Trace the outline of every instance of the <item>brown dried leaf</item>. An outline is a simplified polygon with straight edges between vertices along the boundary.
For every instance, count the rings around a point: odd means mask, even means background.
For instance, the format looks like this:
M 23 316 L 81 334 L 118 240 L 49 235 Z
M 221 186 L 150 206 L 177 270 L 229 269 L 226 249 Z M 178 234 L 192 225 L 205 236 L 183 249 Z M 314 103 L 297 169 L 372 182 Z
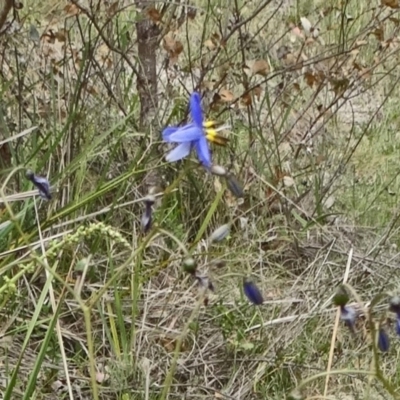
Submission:
M 84 89 L 90 94 L 94 96 L 99 94 L 98 93 L 98 92 L 95 86 L 94 85 L 84 84 Z
M 219 93 L 219 95 L 222 101 L 225 102 L 230 102 L 234 100 L 235 98 L 234 94 L 230 91 L 226 89 L 222 89 Z
M 74 4 L 67 4 L 64 8 L 64 10 L 68 16 L 76 16 L 76 15 L 80 14 L 80 10 L 78 6 Z
M 250 93 L 248 92 L 242 95 L 240 100 L 243 105 L 246 106 L 250 106 L 252 103 L 252 98 Z
M 150 20 L 152 20 L 153 23 L 157 23 L 161 21 L 162 20 L 162 16 L 159 10 L 158 10 L 154 7 L 149 7 L 146 11 L 146 13 Z
M 270 71 L 270 67 L 268 62 L 266 60 L 260 59 L 262 60 L 256 60 L 253 64 L 251 69 L 253 74 L 258 74 L 263 76 L 267 76 Z
M 163 45 L 164 49 L 168 52 L 170 59 L 171 63 L 175 63 L 177 60 L 179 55 L 182 53 L 183 49 L 183 45 L 180 41 L 173 38 L 172 35 L 169 34 L 164 37 L 163 41 Z
M 218 43 L 217 44 L 221 42 L 221 36 L 217 33 L 216 32 L 211 35 L 211 39 L 214 43 Z
M 372 77 L 372 69 L 370 68 L 362 68 L 362 69 L 359 74 L 360 78 L 364 80 L 370 80 Z
M 262 89 L 260 85 L 256 86 L 252 91 L 253 95 L 259 100 L 260 100 L 261 92 L 262 94 Z
M 194 20 L 197 14 L 197 9 L 194 7 L 190 6 L 188 7 L 187 8 L 187 15 L 188 19 L 193 20 Z
M 67 33 L 65 29 L 62 29 L 58 31 L 54 34 L 56 40 L 57 40 L 61 42 L 65 42 L 67 35 Z
M 316 80 L 315 76 L 312 71 L 309 70 L 304 73 L 304 78 L 308 86 L 312 88 L 316 82 Z
M 350 81 L 348 78 L 341 78 L 337 79 L 333 78 L 335 79 L 330 79 L 330 82 L 332 86 L 332 88 L 335 94 L 338 96 L 342 95 L 347 89 L 349 87 Z
M 399 0 L 381 0 L 381 5 L 386 6 L 390 8 L 395 9 L 399 8 Z
M 217 47 L 216 46 L 212 40 L 210 39 L 209 39 L 204 42 L 204 46 L 208 48 L 209 50 L 213 50 Z
M 300 87 L 299 83 L 295 82 L 293 84 L 294 91 L 295 89 L 298 93 L 299 92 L 301 91 L 301 87 Z
M 274 174 L 272 178 L 272 182 L 276 185 L 281 181 L 282 181 L 285 176 L 286 176 L 284 170 L 283 172 L 279 165 L 274 165 Z
M 304 36 L 299 27 L 295 26 L 292 29 L 292 33 L 296 36 L 303 39 L 304 37 Z
M 295 65 L 297 62 L 297 57 L 292 53 L 287 53 L 283 59 L 285 65 L 290 66 Z
M 107 14 L 108 16 L 112 16 L 116 14 L 118 10 L 119 2 L 118 0 L 117 0 L 109 6 L 107 10 Z
M 384 41 L 384 32 L 383 28 L 379 27 L 380 28 L 376 28 L 373 32 L 372 30 L 372 34 L 376 37 L 378 41 Z
M 54 43 L 55 41 L 55 36 L 53 32 L 54 31 L 49 30 L 49 31 L 43 33 L 41 37 L 40 36 L 40 40 L 44 42 L 45 43 Z

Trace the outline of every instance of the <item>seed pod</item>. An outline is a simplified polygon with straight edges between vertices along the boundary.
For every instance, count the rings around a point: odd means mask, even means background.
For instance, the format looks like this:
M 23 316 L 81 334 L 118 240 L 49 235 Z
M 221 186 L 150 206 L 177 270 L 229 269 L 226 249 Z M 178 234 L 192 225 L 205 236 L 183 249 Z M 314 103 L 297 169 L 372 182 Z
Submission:
M 344 306 L 348 303 L 349 299 L 349 296 L 345 287 L 344 286 L 340 286 L 333 298 L 333 304 L 340 307 Z
M 289 394 L 288 399 L 289 400 L 304 400 L 305 398 L 301 392 L 297 389 L 295 389 Z
M 196 272 L 197 264 L 193 257 L 188 257 L 183 261 L 182 266 L 182 268 L 184 272 L 188 273 L 193 274 Z
M 230 224 L 225 224 L 219 227 L 215 230 L 213 232 L 210 236 L 209 239 L 211 242 L 219 242 L 223 240 L 229 235 L 230 231 Z

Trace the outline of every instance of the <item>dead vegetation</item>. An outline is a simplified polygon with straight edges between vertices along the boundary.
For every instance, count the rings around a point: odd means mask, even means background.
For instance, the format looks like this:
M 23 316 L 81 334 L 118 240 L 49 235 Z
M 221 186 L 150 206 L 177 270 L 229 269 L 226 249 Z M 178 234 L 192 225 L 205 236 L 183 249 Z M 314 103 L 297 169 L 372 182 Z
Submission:
M 375 359 L 371 349 L 371 336 L 364 317 L 359 319 L 355 338 L 337 322 L 331 300 L 336 288 L 343 280 L 355 288 L 367 310 L 373 297 L 383 291 L 395 294 L 399 287 L 394 277 L 398 262 L 398 148 L 396 144 L 398 107 L 399 9 L 398 0 L 381 0 L 381 4 L 361 4 L 352 0 L 334 6 L 285 1 L 210 2 L 72 1 L 38 3 L 26 0 L 4 24 L 0 11 L 1 86 L 0 127 L 0 392 L 4 399 L 32 398 L 109 399 L 283 399 L 300 384 L 304 398 L 355 399 L 399 398 L 398 390 L 359 371 L 369 371 Z M 214 162 L 226 166 L 243 185 L 246 197 L 238 199 L 225 189 L 225 181 L 186 163 L 166 165 L 160 133 L 163 127 L 187 121 L 187 96 L 194 90 L 201 91 L 207 118 L 232 124 L 228 148 L 213 147 Z M 38 202 L 22 172 L 27 167 L 48 176 L 56 191 L 51 202 Z M 195 258 L 198 272 L 214 282 L 216 293 L 203 293 L 196 280 L 182 271 L 182 262 L 188 254 Z M 251 274 L 266 298 L 262 307 L 250 306 L 243 296 L 240 279 Z M 142 202 L 148 193 L 157 195 L 153 227 L 146 235 L 141 230 Z M 393 386 L 397 377 L 397 346 L 394 337 L 390 352 L 380 359 L 382 373 Z M 213 245 L 206 237 L 226 221 L 232 225 L 228 239 Z M 384 299 L 375 308 L 379 317 L 387 314 Z

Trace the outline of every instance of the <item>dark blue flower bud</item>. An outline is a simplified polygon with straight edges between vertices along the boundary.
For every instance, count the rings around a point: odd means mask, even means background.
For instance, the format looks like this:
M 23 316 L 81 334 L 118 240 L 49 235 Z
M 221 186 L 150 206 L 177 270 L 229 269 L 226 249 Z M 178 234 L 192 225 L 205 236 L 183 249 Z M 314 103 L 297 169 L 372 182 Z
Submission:
M 144 233 L 147 233 L 150 229 L 152 225 L 152 206 L 155 202 L 155 197 L 151 195 L 148 195 L 144 200 L 145 206 L 145 210 L 142 216 L 141 221 L 142 229 Z
M 235 197 L 240 198 L 244 197 L 244 193 L 243 188 L 241 184 L 237 179 L 235 176 L 230 173 L 228 173 L 225 178 L 226 180 L 227 186 L 228 188 Z
M 390 344 L 390 340 L 388 335 L 385 329 L 384 328 L 380 328 L 378 334 L 378 347 L 382 352 L 386 352 L 389 350 Z
M 142 229 L 144 233 L 146 233 L 150 230 L 152 223 L 152 210 L 151 206 L 148 206 L 146 205 L 145 211 L 142 216 L 141 221 Z
M 39 192 L 40 197 L 46 200 L 51 200 L 52 197 L 51 194 L 49 181 L 45 178 L 34 174 L 33 171 L 29 170 L 26 173 L 26 177 L 31 181 L 38 190 Z
M 249 300 L 251 302 L 256 305 L 260 305 L 263 304 L 264 300 L 262 295 L 260 291 L 256 285 L 251 281 L 244 278 L 243 283 L 243 289 L 244 293 Z

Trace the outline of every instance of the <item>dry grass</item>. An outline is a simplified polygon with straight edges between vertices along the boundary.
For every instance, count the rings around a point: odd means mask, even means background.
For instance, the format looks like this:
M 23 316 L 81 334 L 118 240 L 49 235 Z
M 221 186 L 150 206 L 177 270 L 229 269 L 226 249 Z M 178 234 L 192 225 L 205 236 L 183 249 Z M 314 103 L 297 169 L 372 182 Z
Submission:
M 336 309 L 332 305 L 332 296 L 344 277 L 366 304 L 383 291 L 386 295 L 374 308 L 375 320 L 386 315 L 388 296 L 400 290 L 396 277 L 399 239 L 397 118 L 398 114 L 398 10 L 350 1 L 330 10 L 323 2 L 218 2 L 194 1 L 188 17 L 183 6 L 169 3 L 160 25 L 162 38 L 157 52 L 158 106 L 147 129 L 139 129 L 140 101 L 133 73 L 139 68 L 134 23 L 142 16 L 130 1 L 100 2 L 96 12 L 82 1 L 83 10 L 69 2 L 26 3 L 9 30 L 2 36 L 1 93 L 0 234 L 0 392 L 3 399 L 213 399 L 283 399 L 300 384 L 303 398 L 345 400 L 400 398 L 397 388 L 398 345 L 393 332 L 391 350 L 378 359 L 382 375 L 372 367 L 376 361 L 365 315 L 359 318 L 355 337 L 341 324 L 335 324 Z M 224 180 L 210 175 L 188 162 L 168 166 L 160 155 L 160 130 L 166 125 L 185 121 L 188 93 L 200 87 L 208 118 L 232 123 L 229 149 L 212 148 L 215 162 L 229 167 L 244 185 L 245 199 L 236 199 L 225 187 Z M 57 192 L 50 203 L 37 200 L 22 172 L 28 167 L 48 175 Z M 198 272 L 209 277 L 217 288 L 215 294 L 204 293 L 180 265 L 188 253 L 196 258 Z M 146 235 L 141 232 L 142 203 L 149 187 L 159 194 L 153 229 Z M 251 275 L 264 295 L 266 303 L 259 307 L 251 305 L 242 294 L 241 277 Z M 228 239 L 213 245 L 206 239 L 214 229 L 227 222 L 233 223 Z M 143 15 L 158 21 L 164 2 Z

